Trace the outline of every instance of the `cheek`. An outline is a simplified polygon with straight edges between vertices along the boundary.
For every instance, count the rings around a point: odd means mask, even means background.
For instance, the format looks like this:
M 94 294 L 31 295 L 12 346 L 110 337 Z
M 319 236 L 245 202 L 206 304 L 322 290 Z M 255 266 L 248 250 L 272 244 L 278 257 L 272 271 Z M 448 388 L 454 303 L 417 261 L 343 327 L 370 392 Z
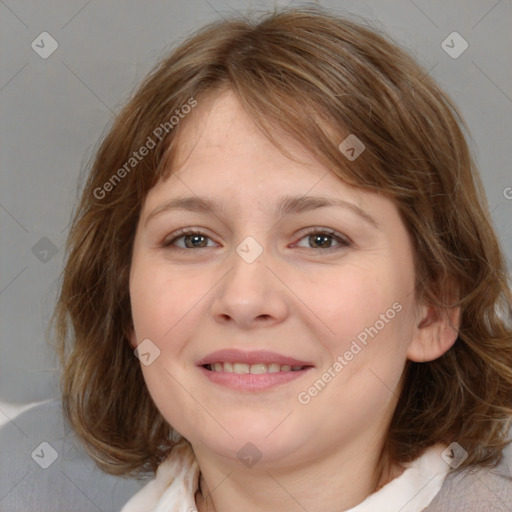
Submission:
M 355 268 L 331 281 L 329 294 L 324 293 L 325 301 L 318 315 L 331 331 L 328 337 L 323 337 L 323 343 L 329 356 L 323 360 L 321 380 L 325 383 L 325 391 L 317 392 L 315 388 L 318 381 L 307 383 L 313 387 L 303 389 L 304 393 L 315 398 L 311 398 L 311 408 L 318 417 L 329 410 L 326 428 L 336 435 L 342 423 L 355 432 L 367 422 L 380 421 L 393 409 L 395 400 L 398 395 L 397 390 L 406 360 L 406 348 L 412 332 L 411 314 L 412 306 L 408 279 L 403 279 L 388 268 L 380 270 Z M 351 418 L 350 426 L 343 422 Z M 311 298 L 320 302 L 319 295 Z M 321 382 L 319 388 L 324 389 Z
M 348 379 L 342 387 L 350 381 L 357 389 L 366 387 L 365 380 L 375 381 L 376 377 L 372 372 L 376 373 L 392 390 L 397 383 L 405 363 L 407 347 L 413 333 L 413 303 L 414 273 L 408 271 L 408 261 L 397 262 L 390 258 L 385 260 L 375 261 L 368 265 L 354 264 L 346 267 L 339 274 L 331 273 L 329 280 L 316 280 L 317 286 L 309 289 L 314 291 L 309 295 L 310 304 L 321 305 L 314 310 L 321 322 L 316 320 L 317 332 L 327 332 L 326 336 L 319 336 L 328 355 L 322 362 L 325 370 L 331 369 L 335 361 L 342 365 L 345 377 L 336 380 L 340 383 Z M 341 355 L 342 361 L 337 360 Z
M 133 320 L 138 340 L 142 337 L 163 341 L 175 331 L 176 327 L 180 326 L 187 317 L 193 315 L 200 300 L 208 291 L 208 286 L 205 280 L 199 278 L 200 272 L 195 273 L 195 275 L 186 277 L 178 271 L 171 271 L 160 263 L 140 260 L 133 263 L 130 284 L 130 294 Z
M 316 323 L 327 335 L 322 338 L 328 341 L 331 348 L 342 349 L 360 334 L 360 338 L 364 340 L 365 329 L 375 332 L 371 328 L 377 323 L 377 331 L 389 331 L 388 327 L 399 314 L 397 304 L 393 309 L 393 304 L 400 301 L 399 286 L 389 278 L 389 271 L 377 272 L 373 269 L 351 266 L 338 273 L 332 272 L 324 277 L 317 276 L 315 286 L 307 285 L 301 290 L 297 290 L 297 295 L 305 297 L 304 303 L 311 304 L 312 311 L 315 313 Z
M 183 383 L 186 369 L 182 363 L 185 358 L 183 352 L 186 348 L 187 335 L 197 323 L 197 319 L 194 315 L 200 314 L 200 287 L 199 279 L 188 279 L 174 271 L 172 277 L 167 270 L 153 261 L 134 258 L 130 279 L 130 294 L 135 335 L 137 344 L 148 338 L 158 347 L 158 355 L 149 365 L 141 364 L 141 368 L 148 392 L 156 406 L 166 420 L 179 432 L 190 430 L 189 419 L 197 417 L 197 403 L 190 397 L 197 394 L 191 386 L 187 385 L 188 392 L 184 392 Z

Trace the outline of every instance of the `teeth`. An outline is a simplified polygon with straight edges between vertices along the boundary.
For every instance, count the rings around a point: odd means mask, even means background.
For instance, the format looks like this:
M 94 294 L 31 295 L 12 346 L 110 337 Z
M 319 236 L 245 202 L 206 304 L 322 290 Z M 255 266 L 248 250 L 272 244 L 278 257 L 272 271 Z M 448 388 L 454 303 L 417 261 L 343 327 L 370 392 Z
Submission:
M 277 363 L 266 364 L 262 363 L 253 364 L 251 365 L 243 363 L 217 362 L 206 366 L 212 371 L 219 372 L 224 372 L 240 374 L 260 374 L 281 372 L 298 371 L 304 368 L 301 366 L 280 365 Z
M 268 370 L 267 365 L 263 364 L 254 364 L 250 366 L 250 373 L 253 374 L 263 374 L 268 372 Z
M 250 368 L 248 364 L 242 363 L 234 363 L 233 366 L 233 372 L 239 374 L 246 374 L 250 373 Z M 216 363 L 216 367 L 218 365 L 217 364 L 223 367 L 223 363 Z

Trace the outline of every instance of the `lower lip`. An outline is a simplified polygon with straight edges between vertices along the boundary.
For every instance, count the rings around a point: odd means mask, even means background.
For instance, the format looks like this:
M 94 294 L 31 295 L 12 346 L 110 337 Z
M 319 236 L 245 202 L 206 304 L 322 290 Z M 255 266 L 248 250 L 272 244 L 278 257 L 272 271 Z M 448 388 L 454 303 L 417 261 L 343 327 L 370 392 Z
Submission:
M 232 389 L 246 391 L 256 391 L 265 390 L 279 385 L 284 384 L 301 377 L 310 371 L 312 367 L 296 371 L 278 372 L 259 374 L 241 374 L 226 372 L 218 372 L 212 371 L 200 366 L 199 369 L 209 380 L 215 383 Z

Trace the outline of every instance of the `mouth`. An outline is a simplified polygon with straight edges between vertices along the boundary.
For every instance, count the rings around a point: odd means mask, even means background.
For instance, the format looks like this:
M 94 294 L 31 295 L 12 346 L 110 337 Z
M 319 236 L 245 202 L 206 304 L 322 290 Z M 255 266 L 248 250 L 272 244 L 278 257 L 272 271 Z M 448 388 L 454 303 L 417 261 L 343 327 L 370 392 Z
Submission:
M 288 383 L 301 377 L 314 368 L 312 363 L 300 360 L 273 352 L 265 351 L 246 351 L 234 349 L 226 349 L 212 353 L 196 363 L 202 374 L 210 381 L 220 386 L 230 388 L 237 391 L 261 391 Z
M 311 367 L 307 365 L 284 365 L 277 363 L 272 363 L 268 364 L 264 363 L 249 364 L 240 362 L 214 362 L 216 363 L 202 365 L 204 369 L 214 372 L 244 374 L 262 374 L 284 372 L 296 372 Z

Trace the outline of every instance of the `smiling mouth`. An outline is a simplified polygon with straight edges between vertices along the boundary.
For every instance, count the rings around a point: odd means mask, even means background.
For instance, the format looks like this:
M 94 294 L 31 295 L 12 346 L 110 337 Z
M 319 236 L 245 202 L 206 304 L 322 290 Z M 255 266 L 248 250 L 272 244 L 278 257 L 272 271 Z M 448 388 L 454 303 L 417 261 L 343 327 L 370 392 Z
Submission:
M 284 372 L 294 372 L 306 369 L 311 367 L 306 365 L 302 366 L 297 366 L 283 365 L 276 363 L 267 364 L 263 363 L 250 364 L 244 363 L 218 362 L 215 363 L 202 365 L 205 369 L 213 372 L 224 373 L 247 374 L 260 374 Z

